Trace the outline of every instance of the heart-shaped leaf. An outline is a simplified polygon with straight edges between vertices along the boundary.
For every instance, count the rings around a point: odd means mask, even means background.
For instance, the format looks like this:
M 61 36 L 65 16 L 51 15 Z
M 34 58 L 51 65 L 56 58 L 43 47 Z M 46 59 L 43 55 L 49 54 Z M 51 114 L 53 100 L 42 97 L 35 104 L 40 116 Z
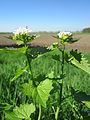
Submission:
M 22 105 L 21 103 L 20 107 L 15 106 L 17 107 L 13 109 L 13 112 L 8 112 L 10 113 L 6 112 L 5 116 L 7 120 L 19 120 L 26 119 L 30 120 L 30 115 L 35 111 L 35 107 L 32 103 L 30 104 L 26 104 Z
M 34 89 L 32 93 L 32 97 L 35 102 L 43 106 L 44 107 L 46 107 L 46 101 L 48 100 L 49 94 L 52 88 L 52 81 L 48 79 L 47 79 L 43 81 L 37 86 L 39 87 L 34 88 Z

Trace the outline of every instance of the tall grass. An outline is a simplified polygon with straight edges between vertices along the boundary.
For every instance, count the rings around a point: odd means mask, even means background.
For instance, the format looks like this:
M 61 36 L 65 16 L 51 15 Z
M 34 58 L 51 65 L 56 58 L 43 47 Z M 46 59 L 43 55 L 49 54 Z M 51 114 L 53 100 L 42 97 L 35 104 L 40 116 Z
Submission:
M 26 57 L 23 54 L 19 53 L 0 52 L 0 99 L 1 103 L 15 104 L 18 105 L 24 103 L 28 99 L 22 94 L 21 89 L 21 84 L 27 82 L 29 78 L 30 80 L 28 73 L 26 72 L 21 75 L 17 80 L 12 83 L 11 82 L 10 80 L 14 77 L 17 69 L 20 68 L 24 68 L 25 66 Z M 60 56 L 59 52 L 55 51 L 51 53 L 45 51 L 47 50 L 43 49 L 31 49 L 33 50 L 29 52 L 31 56 L 31 52 L 36 52 L 36 51 L 40 53 L 41 52 L 46 52 L 43 57 L 33 59 L 31 63 L 32 70 L 33 74 L 33 78 L 36 80 L 37 79 L 42 81 L 42 77 L 44 80 L 44 76 L 45 76 L 48 74 L 53 71 L 54 72 L 54 76 L 58 77 L 61 73 L 61 64 L 59 60 L 58 62 L 55 58 L 53 59 L 52 60 L 52 55 L 57 55 L 56 58 L 59 54 Z M 90 75 L 89 75 L 81 70 L 76 68 L 76 67 L 66 64 L 65 66 L 64 73 L 67 74 L 69 75 L 63 79 L 65 80 L 64 81 L 63 94 L 65 96 L 69 95 L 70 91 L 69 87 L 71 87 L 75 89 L 75 91 L 82 91 L 84 94 L 84 92 L 90 95 Z M 89 64 L 90 62 L 90 53 L 84 53 L 86 58 L 88 58 Z M 66 101 L 65 105 L 67 103 Z M 72 103 L 72 98 L 71 101 Z M 45 115 L 47 112 L 46 110 L 46 112 Z M 69 105 L 68 107 L 70 107 Z
M 1 52 L 0 55 L 0 78 L 2 82 L 7 82 L 14 77 L 15 73 L 15 71 L 19 68 L 17 67 L 21 67 L 23 68 L 25 64 L 24 63 L 26 59 L 24 55 L 19 53 L 10 53 L 6 52 L 6 53 Z M 32 61 L 32 65 L 33 77 L 35 78 L 40 75 L 45 75 L 51 72 L 52 71 L 54 71 L 55 76 L 59 75 L 61 71 L 60 70 L 60 62 L 55 60 L 56 59 L 52 59 L 52 55 L 53 54 L 53 55 L 57 53 L 54 53 L 52 51 L 52 54 L 51 54 L 50 55 L 46 53 L 43 58 L 37 59 L 37 58 Z M 69 84 L 69 81 L 71 85 L 72 83 L 72 86 L 76 86 L 77 89 L 81 89 L 81 90 L 86 92 L 86 90 L 89 95 L 90 93 L 90 76 L 86 73 L 81 70 L 67 64 L 66 65 L 65 70 L 65 74 L 69 73 L 67 82 L 65 83 Z M 88 60 L 90 64 L 90 53 L 85 53 L 85 56 Z M 20 77 L 20 79 L 23 78 L 21 79 L 26 79 L 25 77 L 27 76 L 22 76 L 24 77 Z

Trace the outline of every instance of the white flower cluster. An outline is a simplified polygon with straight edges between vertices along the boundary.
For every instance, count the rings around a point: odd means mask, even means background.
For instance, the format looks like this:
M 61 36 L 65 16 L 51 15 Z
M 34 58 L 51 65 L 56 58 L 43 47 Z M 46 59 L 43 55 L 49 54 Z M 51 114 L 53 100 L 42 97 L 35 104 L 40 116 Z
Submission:
M 19 27 L 15 32 L 13 32 L 15 36 L 19 35 L 20 33 L 20 35 L 25 34 L 27 34 L 33 31 L 27 28 L 28 27 L 23 28 Z
M 70 32 L 61 32 L 57 34 L 59 38 L 62 38 L 64 36 L 71 36 L 73 34 Z

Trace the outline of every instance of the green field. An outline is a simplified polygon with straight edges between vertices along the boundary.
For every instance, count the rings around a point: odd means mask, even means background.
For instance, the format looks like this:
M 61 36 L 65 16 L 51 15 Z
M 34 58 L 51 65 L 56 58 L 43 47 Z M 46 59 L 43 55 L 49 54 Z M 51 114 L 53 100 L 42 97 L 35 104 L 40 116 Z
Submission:
M 89 41 L 90 35 L 88 34 L 77 34 L 77 33 L 73 36 L 81 40 L 76 43 L 65 45 L 66 48 L 64 49 L 64 46 L 59 46 L 54 49 L 55 45 L 55 43 L 53 47 L 52 43 L 57 41 L 55 33 L 47 33 L 43 32 L 45 33 L 36 33 L 41 36 L 37 38 L 31 42 L 31 48 L 26 45 L 26 46 L 19 48 L 14 48 L 12 45 L 13 41 L 7 38 L 9 34 L 1 34 L 0 37 L 1 46 L 0 53 L 0 120 L 58 120 L 89 120 L 90 118 L 90 48 Z M 33 111 L 31 116 L 29 111 L 32 109 Z M 51 46 L 52 44 L 51 49 L 47 49 L 47 46 Z M 82 56 L 80 51 L 84 51 Z M 84 57 L 87 59 L 82 59 L 84 54 Z M 8 45 L 11 45 L 8 47 L 4 47 Z M 76 50 L 77 51 L 72 51 L 72 49 Z M 21 116 L 21 118 L 19 119 L 18 118 Z M 73 63 L 72 61 L 74 61 L 74 65 Z M 34 109 L 33 107 L 35 107 L 35 111 Z M 16 111 L 21 110 L 18 112 Z M 65 49 L 64 53 L 63 52 Z M 29 107 L 32 106 L 31 108 Z M 13 111 L 15 110 L 16 112 Z
M 19 53 L 13 53 L 5 52 L 7 53 L 0 52 L 0 77 L 1 81 L 6 81 L 4 82 L 9 81 L 14 77 L 15 73 L 15 72 L 18 68 L 18 67 L 22 68 L 25 67 L 24 61 L 25 63 L 26 59 L 24 55 Z M 69 72 L 69 76 L 68 76 L 72 84 L 72 85 L 76 86 L 77 89 L 80 89 L 86 92 L 86 90 L 89 95 L 90 93 L 90 76 L 86 73 L 81 70 L 76 68 L 72 66 L 68 66 L 66 63 L 65 69 L 66 75 L 68 71 Z M 51 62 L 50 59 L 49 61 L 50 57 L 46 56 L 45 57 L 44 59 L 33 60 L 32 63 L 32 68 L 34 76 L 35 77 L 37 77 L 39 74 L 44 75 L 42 74 L 47 74 L 51 71 L 54 70 L 55 74 L 60 74 L 60 63 L 56 61 L 51 58 Z M 86 58 L 88 59 L 88 60 L 90 64 L 90 53 L 88 52 L 86 53 L 84 53 Z M 26 80 L 27 73 L 26 76 L 24 75 L 19 78 L 20 79 L 24 80 L 25 78 Z M 43 63 L 44 61 L 44 65 Z
M 1 103 L 16 104 L 16 105 L 23 104 L 25 103 L 26 99 L 26 97 L 22 94 L 21 89 L 22 87 L 20 86 L 24 83 L 27 83 L 30 78 L 30 77 L 27 71 L 25 72 L 12 83 L 11 81 L 14 76 L 15 76 L 17 69 L 22 68 L 22 70 L 25 66 L 26 58 L 26 56 L 20 53 L 14 53 L 4 52 L 0 52 L 0 99 Z M 76 101 L 83 100 L 89 100 L 90 102 L 90 96 L 87 95 L 90 95 L 90 75 L 89 75 L 83 71 L 73 66 L 69 65 L 66 63 L 65 65 L 64 72 L 67 76 L 64 79 L 63 96 L 67 96 L 71 94 L 71 91 L 76 92 L 75 97 Z M 59 53 L 57 51 L 50 53 L 48 53 L 44 50 L 46 49 L 33 48 L 31 52 L 46 52 L 43 57 L 33 59 L 31 63 L 32 70 L 33 74 L 33 77 L 35 81 L 42 81 L 46 75 L 47 75 L 51 72 L 54 71 L 54 75 L 55 77 L 61 74 L 61 66 L 60 62 L 55 60 L 56 59 L 52 59 L 52 55 L 57 54 Z M 71 114 L 70 111 L 71 111 L 70 104 L 75 104 L 77 105 L 78 104 L 73 102 L 75 101 L 72 101 L 72 98 L 68 98 L 63 104 L 65 104 L 62 112 L 66 114 L 63 116 L 68 116 L 66 115 Z M 52 119 L 51 115 L 47 113 L 48 109 L 46 109 L 44 115 L 44 119 L 50 120 Z M 88 60 L 90 64 L 90 54 L 89 52 L 85 52 L 87 53 L 84 53 L 85 56 Z M 0 115 L 1 119 L 2 119 L 2 111 Z M 68 109 L 69 107 L 69 111 L 68 112 L 64 112 Z M 53 95 L 52 98 L 52 99 L 54 103 Z M 74 88 L 74 90 L 72 89 L 68 89 L 70 88 Z M 89 119 L 85 117 L 85 120 Z M 27 100 L 30 102 L 30 99 Z M 68 100 L 70 103 L 69 105 Z M 51 111 L 48 112 L 52 112 L 52 109 Z M 51 105 L 48 106 L 51 107 Z M 86 107 L 85 110 L 87 110 Z M 80 110 L 79 107 L 78 109 Z M 57 91 L 57 88 L 56 89 Z M 76 116 L 76 113 L 75 114 Z

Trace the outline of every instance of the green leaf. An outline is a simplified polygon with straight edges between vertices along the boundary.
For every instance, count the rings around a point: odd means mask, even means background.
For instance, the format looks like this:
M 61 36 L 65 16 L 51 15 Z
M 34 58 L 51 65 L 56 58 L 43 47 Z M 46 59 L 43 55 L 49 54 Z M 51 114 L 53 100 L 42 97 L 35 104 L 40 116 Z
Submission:
M 86 106 L 90 109 L 90 101 L 82 101 Z
M 25 54 L 26 50 L 27 50 L 27 46 L 24 47 L 20 48 L 6 48 L 8 47 L 1 49 L 0 50 L 0 51 L 5 52 L 16 53 L 16 52 L 19 53 L 17 52 Z
M 54 78 L 54 71 L 51 71 L 51 73 L 47 74 L 46 78 L 47 77 L 51 79 Z
M 6 120 L 23 120 L 21 118 L 17 118 L 17 117 L 14 112 L 5 112 L 5 116 Z
M 58 48 L 58 42 L 53 43 L 51 46 L 50 46 L 46 49 L 53 50 L 54 50 Z
M 19 45 L 24 44 L 24 42 L 19 40 L 18 40 L 15 42 Z
M 22 105 L 21 103 L 20 107 L 16 107 L 13 111 L 17 116 L 18 118 L 25 119 L 29 119 L 31 114 L 35 111 L 35 107 L 32 103 L 30 104 L 26 104 Z
M 52 81 L 48 79 L 45 80 L 39 83 L 41 84 L 37 85 L 39 86 L 37 87 L 33 90 L 32 96 L 34 101 L 39 104 L 43 106 L 44 107 L 46 107 L 46 101 L 48 100 L 49 94 L 52 88 Z
M 29 83 L 26 83 L 22 84 L 22 90 L 24 94 L 28 96 L 32 96 L 32 92 L 34 89 L 31 79 L 30 81 L 29 79 Z
M 23 70 L 20 68 L 16 71 L 16 76 L 15 74 L 14 78 L 13 78 L 9 81 L 13 82 L 14 81 L 25 72 L 26 72 L 26 71 L 28 67 L 27 65 Z
M 17 52 L 19 52 L 25 54 L 28 47 L 26 45 L 25 47 L 19 48 L 18 47 Z
M 83 54 L 80 53 L 82 52 L 78 53 L 77 50 L 73 51 L 72 49 L 70 52 L 70 54 L 71 58 L 69 60 L 72 64 L 79 68 L 83 70 L 89 74 L 90 74 L 90 64 L 89 64 L 87 59 L 86 61 L 86 57 L 85 59 Z
M 72 50 L 70 51 L 70 55 L 72 55 L 76 60 L 80 62 L 82 57 L 82 56 L 81 52 L 78 52 L 77 49 L 76 50 Z
M 90 74 L 90 65 L 86 59 L 82 57 L 80 62 L 74 58 L 71 60 L 71 63 L 77 67 L 83 70 L 89 74 Z
M 60 62 L 60 55 L 52 55 L 52 58 L 55 60 Z
M 46 107 L 46 101 L 48 100 L 49 94 L 52 88 L 52 81 L 48 79 L 45 80 L 41 82 L 40 83 L 37 87 L 34 87 L 32 82 L 30 79 L 29 83 L 26 83 L 22 85 L 23 89 L 22 90 L 24 94 L 28 96 L 32 96 L 34 102 L 43 106 L 44 107 Z
M 17 107 L 13 109 L 13 112 L 6 112 L 5 114 L 6 120 L 20 120 L 25 119 L 30 120 L 30 115 L 35 111 L 35 107 L 32 103 L 30 104 L 26 104 L 22 105 L 21 103 L 20 107 L 15 106 Z
M 31 35 L 33 36 L 27 36 L 27 42 L 30 42 L 36 38 L 36 35 Z

